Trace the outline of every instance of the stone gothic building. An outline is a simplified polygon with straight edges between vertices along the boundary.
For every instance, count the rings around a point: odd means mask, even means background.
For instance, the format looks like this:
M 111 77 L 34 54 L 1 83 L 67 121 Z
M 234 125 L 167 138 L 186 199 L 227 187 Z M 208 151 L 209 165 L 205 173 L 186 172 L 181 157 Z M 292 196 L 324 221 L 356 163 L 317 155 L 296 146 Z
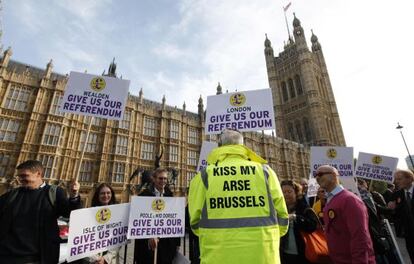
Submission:
M 165 97 L 159 103 L 144 98 L 142 88 L 137 96 L 130 94 L 127 101 L 126 111 L 122 121 L 115 121 L 98 118 L 93 118 L 89 137 L 85 140 L 89 121 L 89 117 L 59 112 L 59 108 L 68 76 L 54 73 L 52 60 L 42 69 L 12 60 L 12 51 L 10 47 L 4 53 L 0 63 L 0 194 L 16 185 L 15 169 L 18 164 L 28 159 L 39 159 L 45 166 L 45 180 L 65 187 L 69 180 L 78 174 L 81 185 L 81 195 L 86 205 L 90 203 L 93 191 L 99 182 L 110 182 L 115 189 L 118 201 L 127 202 L 135 192 L 135 187 L 141 182 L 139 177 L 129 177 L 137 170 L 152 169 L 156 158 L 162 155 L 159 161 L 160 166 L 176 172 L 177 177 L 172 183 L 172 187 L 177 194 L 185 195 L 191 178 L 195 175 L 200 149 L 204 139 L 215 140 L 214 136 L 208 137 L 204 136 L 204 108 L 202 96 L 198 100 L 198 113 L 187 112 L 185 102 L 181 108 L 169 106 Z M 314 145 L 344 145 L 345 143 L 334 98 L 321 48 L 316 36 L 312 35 L 312 53 L 308 50 L 300 22 L 295 17 L 295 42 L 291 39 L 279 57 L 274 57 L 270 41 L 266 37 L 265 44 L 265 54 L 270 86 L 273 92 L 277 126 L 277 136 L 260 133 L 245 133 L 245 144 L 266 159 L 281 179 L 296 179 L 307 176 L 309 172 L 309 150 L 307 146 Z M 117 77 L 115 60 L 110 65 L 107 76 Z M 219 84 L 215 94 L 223 93 Z M 85 150 L 82 162 L 80 162 L 83 145 Z
M 327 68 L 321 46 L 316 36 L 312 31 L 311 41 L 312 45 L 310 51 L 306 41 L 304 30 L 299 19 L 295 16 L 293 22 L 293 30 L 294 40 L 290 37 L 282 52 L 276 58 L 270 41 L 266 35 L 265 46 L 265 54 L 269 83 L 273 93 L 273 98 L 277 132 L 277 136 L 297 142 L 299 142 L 307 146 L 345 146 L 345 140 Z

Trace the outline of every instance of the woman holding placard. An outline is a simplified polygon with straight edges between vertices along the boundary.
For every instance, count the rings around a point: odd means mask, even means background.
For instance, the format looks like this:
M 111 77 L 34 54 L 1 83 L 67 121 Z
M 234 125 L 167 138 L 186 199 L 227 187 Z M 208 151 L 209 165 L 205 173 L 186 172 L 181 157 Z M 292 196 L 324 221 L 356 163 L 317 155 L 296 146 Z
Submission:
M 116 204 L 115 193 L 113 189 L 109 184 L 105 183 L 101 183 L 97 188 L 93 196 L 91 205 L 92 207 L 101 206 L 105 206 L 109 205 Z M 95 255 L 87 258 L 83 259 L 83 264 L 91 264 L 89 263 L 98 264 L 119 264 L 119 252 L 120 248 L 115 248 L 117 249 L 112 249 Z

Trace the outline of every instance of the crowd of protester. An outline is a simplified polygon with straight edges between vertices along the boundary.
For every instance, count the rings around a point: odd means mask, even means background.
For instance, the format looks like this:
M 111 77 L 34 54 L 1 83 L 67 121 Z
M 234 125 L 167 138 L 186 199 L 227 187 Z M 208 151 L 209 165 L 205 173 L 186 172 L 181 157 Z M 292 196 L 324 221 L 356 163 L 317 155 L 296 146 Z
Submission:
M 194 263 L 226 263 L 221 259 L 233 259 L 237 264 L 247 263 L 256 257 L 259 263 L 284 263 L 319 263 L 309 258 L 311 243 L 308 236 L 321 229 L 326 245 L 326 252 L 319 251 L 313 254 L 328 254 L 323 263 L 376 263 L 383 264 L 404 263 L 389 226 L 394 226 L 396 235 L 405 239 L 407 252 L 412 263 L 414 263 L 414 200 L 413 196 L 414 174 L 408 170 L 396 170 L 394 184 L 356 178 L 359 196 L 341 186 L 338 170 L 325 164 L 317 169 L 315 177 L 320 187 L 314 197 L 308 196 L 308 181 L 283 180 L 279 183 L 275 173 L 253 152 L 243 146 L 239 136 L 232 131 L 228 131 L 220 136 L 219 148 L 213 151 L 215 166 L 250 166 L 263 169 L 259 171 L 252 170 L 251 176 L 260 179 L 243 187 L 262 198 L 257 208 L 241 209 L 241 203 L 238 204 L 240 211 L 224 209 L 219 213 L 226 216 L 226 222 L 211 218 L 220 211 L 205 209 L 207 199 L 217 195 L 225 195 L 215 183 L 217 177 L 208 169 L 198 175 L 191 184 L 187 212 L 188 229 L 192 228 L 190 260 Z M 56 221 L 59 216 L 68 217 L 71 211 L 81 208 L 79 192 L 80 184 L 75 180 L 70 183 L 67 190 L 47 184 L 43 179 L 44 168 L 39 161 L 31 160 L 21 163 L 17 168 L 17 177 L 20 183 L 19 187 L 8 192 L 0 197 L 0 263 L 35 264 L 56 264 L 59 253 L 58 230 Z M 171 264 L 180 245 L 180 238 L 153 238 L 135 240 L 134 263 L 153 263 L 154 258 L 161 264 Z M 166 169 L 158 168 L 153 172 L 151 182 L 138 195 L 143 196 L 161 196 L 172 197 L 173 193 L 168 186 L 168 173 Z M 91 207 L 117 204 L 115 193 L 110 184 L 102 183 L 95 188 Z M 76 263 L 119 264 L 119 247 L 78 261 Z M 245 215 L 262 215 L 254 221 L 246 220 Z M 267 187 L 252 189 L 253 183 Z M 277 235 L 267 235 L 273 228 L 277 231 Z M 211 219 L 203 219 L 203 209 Z M 270 204 L 268 208 L 260 209 L 266 203 Z M 265 214 L 270 214 L 268 219 L 263 221 Z

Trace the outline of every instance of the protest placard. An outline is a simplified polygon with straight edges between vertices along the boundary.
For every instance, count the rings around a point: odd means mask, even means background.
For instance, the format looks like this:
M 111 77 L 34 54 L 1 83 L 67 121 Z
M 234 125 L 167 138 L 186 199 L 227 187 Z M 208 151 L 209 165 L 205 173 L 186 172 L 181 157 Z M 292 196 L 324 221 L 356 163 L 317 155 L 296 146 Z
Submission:
M 335 146 L 321 147 L 312 146 L 311 149 L 311 177 L 315 176 L 317 168 L 322 165 L 329 165 L 336 168 L 339 172 L 339 176 L 346 176 L 353 177 L 353 147 L 339 147 Z
M 309 197 L 315 197 L 317 194 L 318 188 L 319 190 L 319 185 L 314 177 L 310 177 L 308 183 L 308 189 L 306 195 Z
M 368 179 L 387 182 L 392 183 L 394 180 L 394 172 L 397 166 L 398 158 L 391 157 L 375 154 L 360 152 L 358 158 L 357 164 L 355 170 L 355 176 Z
M 199 171 L 204 168 L 207 167 L 207 158 L 209 154 L 212 150 L 218 146 L 219 145 L 215 142 L 204 141 L 201 148 L 198 164 L 197 169 L 197 171 Z
M 360 197 L 360 195 L 355 178 L 356 177 L 340 177 L 339 180 L 341 185 L 346 189 L 351 192 Z
M 81 209 L 72 211 L 70 217 L 70 224 L 68 240 L 68 249 L 69 253 L 67 259 L 69 262 L 96 254 L 111 249 L 119 247 L 127 243 L 128 218 L 130 203 L 122 204 L 96 207 Z
M 156 237 L 160 238 L 167 237 L 183 237 L 185 234 L 185 197 L 132 197 L 128 231 L 128 239 L 132 238 L 137 239 L 152 238 Z
M 270 89 L 260 89 L 262 90 L 257 90 L 229 93 L 211 96 L 207 97 L 206 121 L 205 128 L 205 134 L 218 134 L 226 128 L 236 129 L 240 131 L 253 131 L 275 129 L 275 123 L 272 98 L 272 94 Z
M 61 111 L 69 113 L 98 117 L 115 120 L 122 120 L 127 98 L 130 81 L 121 79 L 104 76 L 99 76 L 83 73 L 75 72 L 71 72 L 65 90 L 62 102 L 60 107 Z

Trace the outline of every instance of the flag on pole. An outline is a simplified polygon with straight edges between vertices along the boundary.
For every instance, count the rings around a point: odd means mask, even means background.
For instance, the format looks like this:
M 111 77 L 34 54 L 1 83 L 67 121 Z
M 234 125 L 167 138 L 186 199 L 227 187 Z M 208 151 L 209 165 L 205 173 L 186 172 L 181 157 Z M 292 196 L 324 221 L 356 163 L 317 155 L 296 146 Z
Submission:
M 283 6 L 284 12 L 286 12 L 291 5 L 291 2 L 289 2 L 284 8 Z

